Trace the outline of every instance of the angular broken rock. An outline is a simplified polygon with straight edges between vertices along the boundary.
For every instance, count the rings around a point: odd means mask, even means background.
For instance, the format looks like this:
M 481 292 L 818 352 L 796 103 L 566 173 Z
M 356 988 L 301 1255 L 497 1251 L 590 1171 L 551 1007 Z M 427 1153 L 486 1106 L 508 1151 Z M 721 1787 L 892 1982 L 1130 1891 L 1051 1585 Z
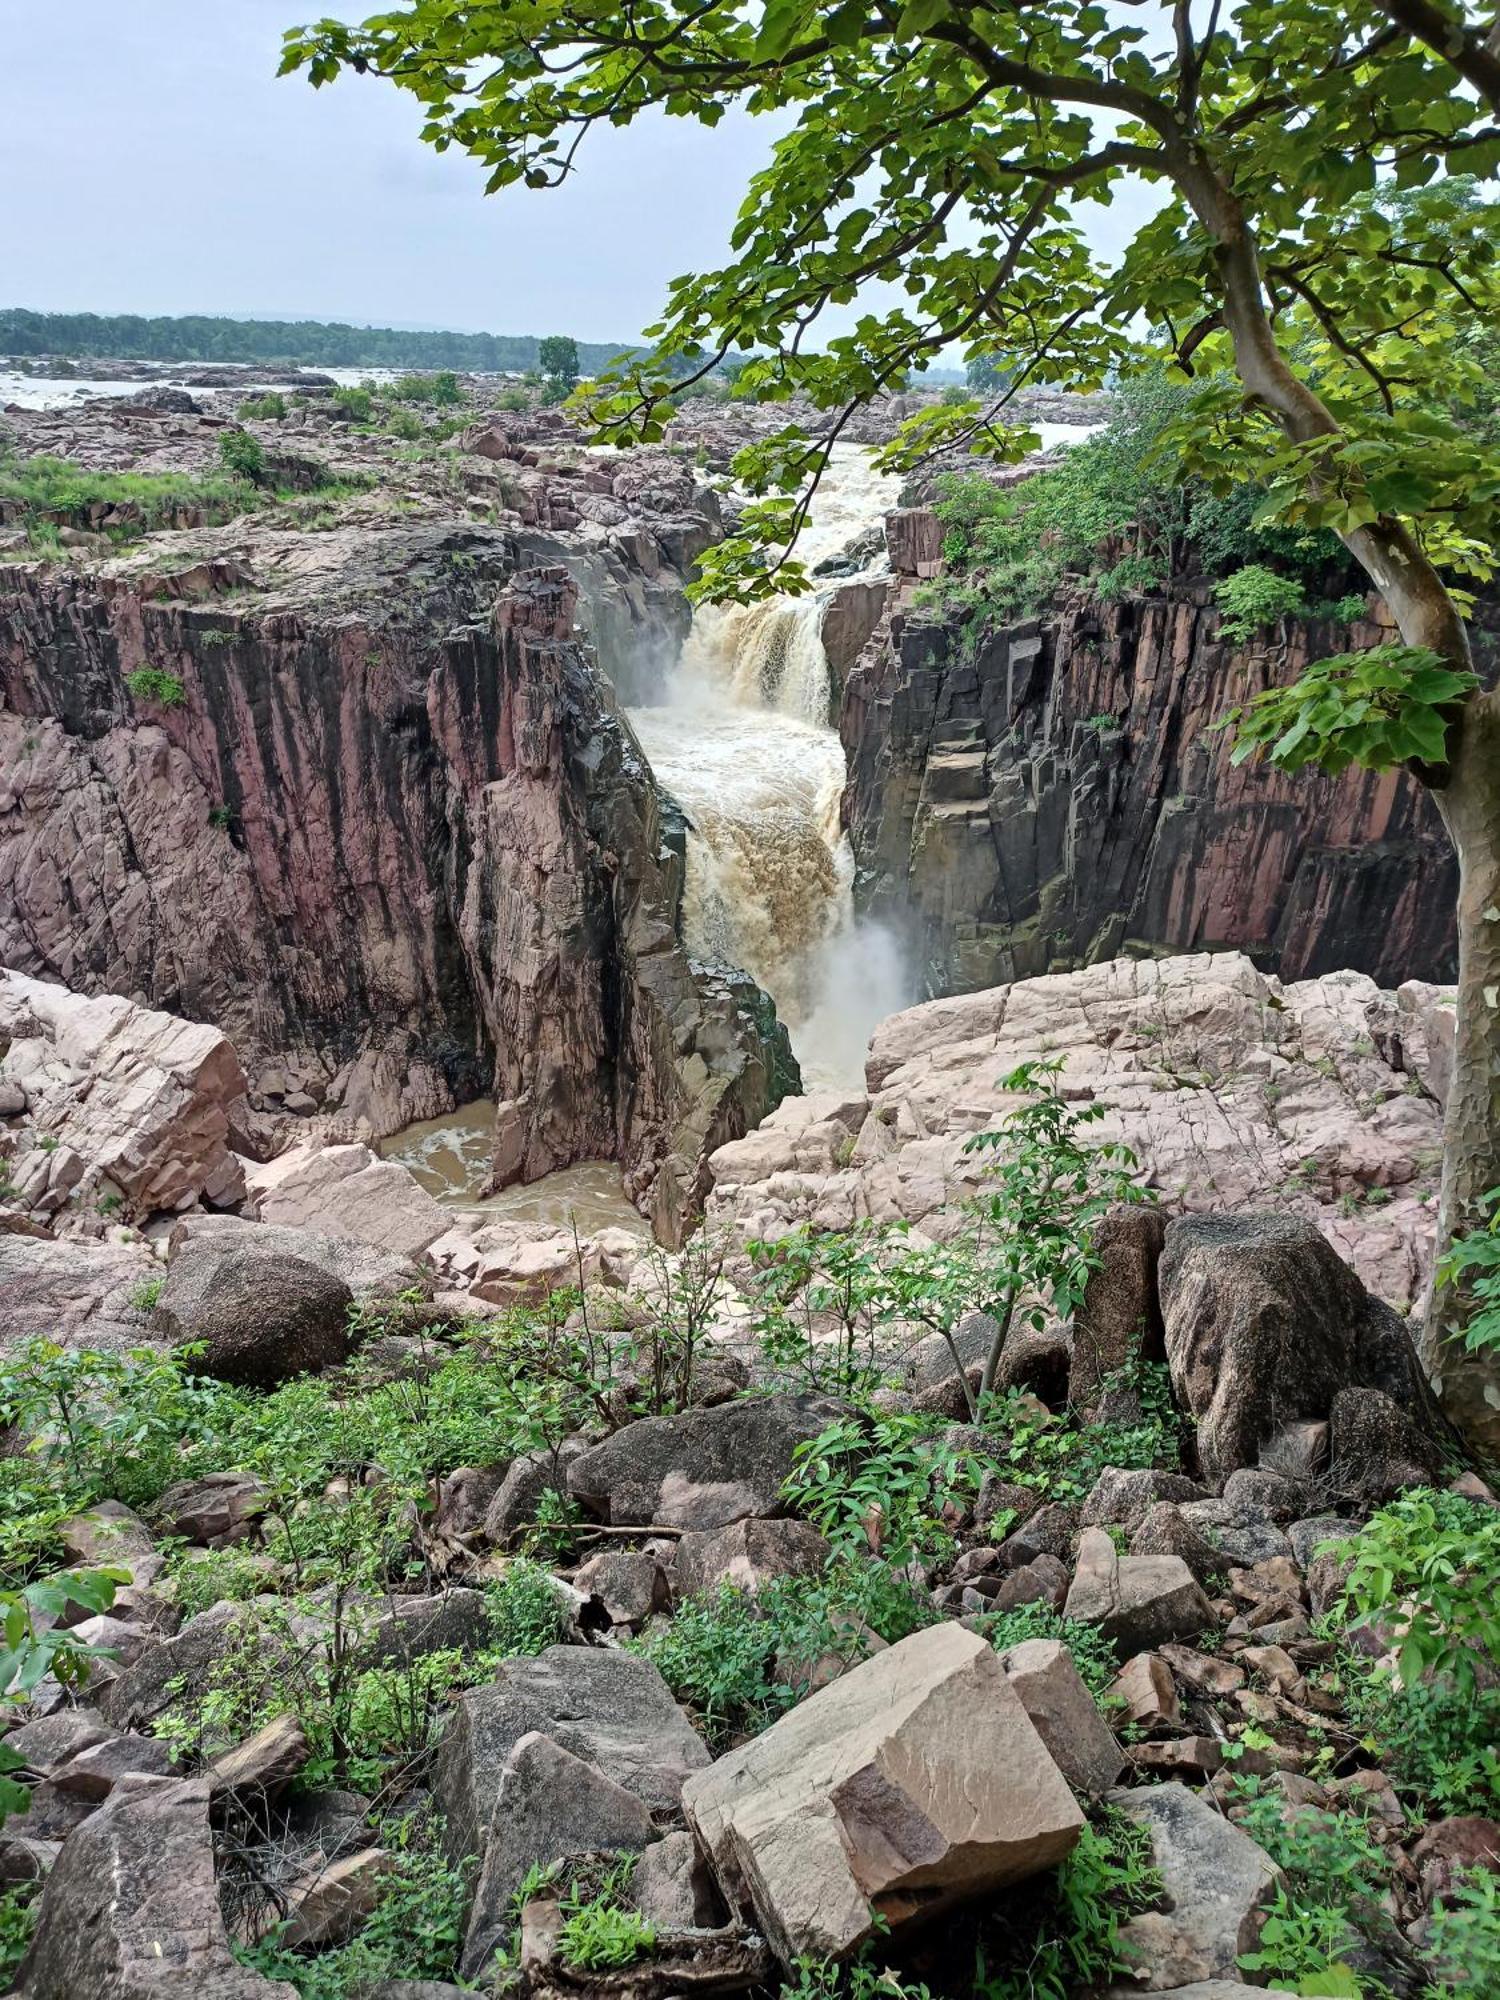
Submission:
M 672 1597 L 664 1570 L 654 1557 L 632 1550 L 604 1551 L 581 1566 L 573 1578 L 575 1589 L 598 1602 L 611 1626 L 629 1629 L 643 1625 L 654 1613 L 668 1609 Z
M 224 1470 L 170 1486 L 160 1497 L 156 1510 L 167 1533 L 194 1543 L 217 1545 L 246 1535 L 252 1521 L 264 1512 L 270 1493 L 263 1483 L 248 1473 Z
M 391 1857 L 380 1848 L 369 1848 L 332 1860 L 320 1853 L 284 1892 L 287 1905 L 286 1926 L 279 1939 L 287 1949 L 314 1949 L 343 1942 L 364 1924 L 378 1903 L 381 1886 L 391 1867 Z
M 1184 1785 L 1167 1783 L 1141 1790 L 1116 1791 L 1110 1801 L 1147 1829 L 1154 1866 L 1162 1880 L 1165 1908 L 1135 1916 L 1123 1927 L 1121 1937 L 1137 1985 L 1157 1994 L 1211 1979 L 1236 1980 L 1239 1955 L 1255 1950 L 1263 1904 L 1282 1877 L 1270 1859 L 1249 1837 Z
M 460 1966 L 461 1977 L 472 1980 L 481 1972 L 507 1936 L 516 1891 L 533 1865 L 604 1851 L 640 1852 L 653 1838 L 651 1815 L 644 1804 L 594 1765 L 571 1753 L 543 1733 L 529 1732 L 516 1741 L 504 1763 L 494 1801 L 493 1822 L 469 1918 Z
M 747 1518 L 711 1533 L 688 1533 L 681 1537 L 673 1567 L 673 1584 L 678 1598 L 709 1594 L 725 1583 L 754 1594 L 767 1582 L 782 1576 L 818 1576 L 828 1558 L 828 1545 L 822 1536 L 806 1522 L 784 1519 Z
M 271 1794 L 280 1791 L 304 1767 L 311 1750 L 303 1727 L 297 1715 L 289 1713 L 274 1718 L 259 1730 L 213 1760 L 203 1771 L 214 1797 L 233 1792 Z
M 644 1851 L 631 1878 L 631 1896 L 636 1910 L 661 1931 L 714 1927 L 723 1921 L 722 1907 L 711 1876 L 700 1857 L 691 1834 L 672 1831 Z
M 1128 1760 L 1078 1672 L 1067 1646 L 1058 1640 L 1039 1639 L 1022 1642 L 999 1653 L 1000 1662 L 1036 1730 L 1072 1789 L 1087 1793 L 1102 1793 L 1116 1782 Z
M 1151 1650 L 1168 1641 L 1189 1639 L 1215 1624 L 1213 1609 L 1186 1564 L 1178 1556 L 1119 1555 L 1109 1535 L 1101 1529 L 1087 1529 L 1080 1539 L 1077 1567 L 1064 1609 L 1065 1617 L 1096 1624 L 1125 1651 Z
M 914 1634 L 813 1695 L 760 1736 L 687 1780 L 681 1802 L 732 1908 L 750 1908 L 779 1958 L 789 1965 L 800 1955 L 841 1958 L 856 1950 L 882 1920 L 894 1929 L 956 1901 L 1011 1884 L 1054 1866 L 1072 1849 L 1083 1823 L 1078 1805 L 986 1640 L 949 1622 Z
M 459 1698 L 440 1747 L 433 1787 L 435 1800 L 446 1817 L 445 1844 L 453 1857 L 486 1852 L 501 1778 L 512 1750 L 523 1736 L 540 1731 L 574 1756 L 595 1767 L 650 1809 L 671 1810 L 677 1806 L 685 1777 L 710 1763 L 708 1750 L 672 1696 L 656 1667 L 640 1656 L 619 1650 L 559 1645 L 537 1656 L 503 1661 L 493 1684 L 471 1689 Z
M 1154 1653 L 1139 1653 L 1129 1660 L 1106 1691 L 1106 1699 L 1119 1702 L 1123 1721 L 1148 1731 L 1176 1725 L 1181 1719 L 1180 1705 L 1171 1669 L 1164 1658 Z
M 782 1488 L 793 1467 L 793 1453 L 845 1413 L 843 1404 L 820 1395 L 765 1397 L 636 1421 L 573 1460 L 567 1471 L 568 1491 L 598 1518 L 615 1525 L 663 1524 L 701 1531 L 715 1530 L 750 1516 L 770 1517 L 786 1511 Z
M 167 1777 L 173 1773 L 175 1758 L 166 1744 L 154 1738 L 127 1733 L 85 1749 L 57 1770 L 53 1780 L 59 1792 L 71 1797 L 97 1802 L 106 1799 L 122 1779 L 131 1776 Z
M 234 1961 L 219 1907 L 208 1819 L 208 1785 L 201 1780 L 134 1779 L 123 1779 L 107 1802 L 68 1838 L 44 1889 L 35 1938 L 18 1975 L 17 2000 L 297 2000 L 294 1987 L 261 1976 Z

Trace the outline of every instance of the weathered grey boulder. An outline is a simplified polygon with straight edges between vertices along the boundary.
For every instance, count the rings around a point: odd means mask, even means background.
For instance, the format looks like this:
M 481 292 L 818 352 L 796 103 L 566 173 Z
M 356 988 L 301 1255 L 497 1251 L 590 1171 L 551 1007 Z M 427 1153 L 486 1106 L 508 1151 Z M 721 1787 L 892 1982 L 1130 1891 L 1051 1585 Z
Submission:
M 116 1500 L 102 1500 L 59 1524 L 55 1534 L 69 1562 L 86 1567 L 105 1566 L 124 1568 L 135 1574 L 137 1565 L 149 1564 L 156 1555 L 155 1541 L 145 1522 L 131 1509 Z
M 827 1541 L 810 1525 L 799 1520 L 747 1518 L 711 1533 L 693 1533 L 682 1536 L 673 1566 L 673 1585 L 678 1598 L 708 1594 L 726 1583 L 753 1594 L 769 1581 L 782 1576 L 815 1576 L 821 1574 L 828 1557 Z
M 1148 1829 L 1154 1866 L 1161 1877 L 1166 1908 L 1132 1917 L 1122 1930 L 1122 1940 L 1132 1959 L 1132 1980 L 1150 1992 L 1172 1991 L 1202 1980 L 1235 1980 L 1240 1955 L 1255 1950 L 1262 1906 L 1281 1877 L 1268 1856 L 1243 1832 L 1196 1794 L 1178 1783 L 1112 1793 L 1112 1802 Z
M 1259 1506 L 1233 1502 L 1227 1497 L 1181 1502 L 1177 1510 L 1185 1524 L 1218 1551 L 1225 1564 L 1248 1566 L 1289 1554 L 1290 1545 L 1282 1533 Z
M 1342 1390 L 1334 1399 L 1330 1413 L 1331 1485 L 1341 1497 L 1370 1508 L 1377 1508 L 1408 1487 L 1437 1484 L 1444 1456 L 1438 1439 L 1418 1421 L 1412 1411 L 1375 1388 L 1353 1387 Z
M 573 1578 L 574 1587 L 601 1609 L 610 1626 L 630 1631 L 641 1627 L 652 1615 L 670 1608 L 671 1592 L 664 1569 L 654 1557 L 636 1550 L 606 1550 L 580 1567 Z
M 1390 1308 L 1370 1295 L 1312 1222 L 1285 1213 L 1251 1213 L 1235 1216 L 1185 1216 L 1168 1225 L 1159 1273 L 1167 1358 L 1177 1399 L 1197 1420 L 1199 1457 L 1205 1477 L 1216 1483 L 1257 1461 L 1261 1446 L 1289 1423 L 1327 1418 L 1340 1391 L 1354 1387 L 1376 1389 L 1427 1422 L 1428 1392 L 1404 1324 Z
M 1106 1467 L 1083 1505 L 1080 1522 L 1083 1527 L 1117 1525 L 1130 1530 L 1138 1527 L 1153 1505 L 1161 1500 L 1176 1503 L 1209 1498 L 1204 1488 L 1183 1475 L 1154 1469 L 1129 1469 Z
M 491 1641 L 491 1616 L 482 1591 L 457 1585 L 428 1595 L 397 1597 L 384 1604 L 367 1638 L 359 1644 L 360 1667 L 401 1666 L 433 1652 L 453 1650 L 479 1650 Z
M 256 1630 L 258 1614 L 253 1605 L 223 1602 L 185 1622 L 179 1631 L 150 1645 L 98 1695 L 101 1714 L 119 1730 L 145 1729 L 181 1695 L 191 1698 L 207 1691 L 214 1666 L 227 1654 L 246 1642 L 246 1634 Z
M 1000 1663 L 1041 1739 L 1070 1786 L 1081 1793 L 1102 1793 L 1116 1783 L 1128 1760 L 1078 1672 L 1067 1646 L 1058 1640 L 1038 1639 L 1023 1642 L 999 1653 Z
M 641 1851 L 654 1836 L 648 1807 L 592 1763 L 569 1752 L 543 1733 L 529 1732 L 514 1742 L 500 1773 L 491 1829 L 469 1917 L 460 1967 L 461 1976 L 472 1981 L 483 1970 L 508 1935 L 515 1892 L 533 1865 L 600 1851 Z
M 1064 1609 L 1064 1616 L 1095 1624 L 1126 1653 L 1153 1649 L 1165 1641 L 1190 1639 L 1215 1623 L 1212 1609 L 1186 1563 L 1176 1556 L 1120 1555 L 1106 1532 L 1088 1528 L 1081 1537 L 1077 1565 Z
M 60 1709 L 56 1713 L 30 1721 L 11 1731 L 4 1739 L 9 1750 L 21 1759 L 23 1768 L 40 1778 L 49 1778 L 76 1756 L 113 1738 L 117 1733 L 95 1708 L 81 1707 Z
M 250 1474 L 231 1470 L 209 1474 L 171 1486 L 161 1495 L 155 1510 L 166 1533 L 195 1543 L 215 1545 L 244 1537 L 253 1521 L 264 1511 L 270 1494 L 263 1483 Z
M 843 1405 L 820 1395 L 767 1397 L 639 1420 L 573 1460 L 568 1469 L 568 1490 L 595 1516 L 612 1524 L 659 1523 L 702 1531 L 714 1530 L 749 1516 L 770 1517 L 787 1511 L 781 1488 L 792 1470 L 795 1447 L 814 1438 L 843 1413 Z
M 1072 1847 L 1083 1823 L 1079 1808 L 989 1645 L 978 1635 L 950 1622 L 913 1634 L 811 1696 L 761 1735 L 687 1780 L 682 1805 L 732 1909 L 749 1910 L 784 1964 L 802 1955 L 839 1958 L 856 1950 L 882 1918 L 893 1928 L 1057 1865 Z
M 173 1774 L 176 1760 L 166 1744 L 154 1738 L 128 1732 L 89 1747 L 70 1759 L 54 1773 L 53 1781 L 60 1793 L 96 1803 L 105 1799 L 123 1779 L 133 1776 L 165 1777 Z
M 1089 1277 L 1083 1300 L 1074 1316 L 1068 1400 L 1077 1410 L 1092 1407 L 1105 1378 L 1134 1360 L 1160 1361 L 1164 1353 L 1161 1309 L 1156 1276 L 1166 1227 L 1164 1215 L 1154 1207 L 1127 1204 L 1105 1216 L 1095 1232 L 1094 1247 L 1100 1265 Z
M 699 1855 L 695 1841 L 689 1832 L 671 1832 L 645 1850 L 631 1878 L 631 1895 L 635 1908 L 661 1931 L 713 1927 L 724 1922 L 724 1912 L 710 1873 Z
M 586 1448 L 581 1439 L 565 1439 L 556 1452 L 540 1451 L 520 1456 L 509 1465 L 486 1509 L 483 1521 L 483 1536 L 503 1548 L 509 1547 L 524 1528 L 534 1522 L 543 1496 L 550 1492 L 568 1495 L 567 1468 Z
M 19 2000 L 296 2000 L 295 1989 L 240 1966 L 232 1956 L 219 1907 L 208 1821 L 209 1786 L 201 1780 L 123 1779 L 107 1802 L 68 1838 L 44 1889 L 36 1935 L 18 1976 Z
M 1185 1520 L 1178 1505 L 1168 1501 L 1160 1501 L 1153 1504 L 1129 1537 L 1128 1550 L 1131 1555 L 1175 1556 L 1183 1560 L 1200 1583 L 1215 1575 L 1222 1576 L 1227 1566 L 1227 1557 Z
M 346 1317 L 354 1295 L 347 1284 L 307 1259 L 261 1245 L 250 1237 L 192 1241 L 171 1265 L 152 1320 L 155 1331 L 175 1344 L 203 1343 L 204 1351 L 197 1364 L 201 1372 L 223 1380 L 255 1386 L 274 1386 L 298 1374 L 314 1372 L 342 1362 L 350 1351 Z
M 221 1247 L 251 1242 L 257 1249 L 276 1250 L 302 1259 L 346 1284 L 356 1299 L 393 1299 L 425 1284 L 424 1272 L 411 1258 L 395 1250 L 378 1248 L 350 1237 L 325 1235 L 315 1230 L 221 1214 L 192 1214 L 177 1221 L 168 1240 L 168 1260 L 174 1262 L 189 1249 L 208 1243 Z
M 493 1685 L 469 1689 L 459 1699 L 440 1746 L 433 1793 L 446 1818 L 446 1843 L 453 1856 L 486 1851 L 500 1780 L 511 1751 L 523 1736 L 539 1731 L 638 1798 L 649 1809 L 665 1811 L 677 1807 L 685 1777 L 709 1764 L 709 1752 L 652 1663 L 637 1655 L 611 1649 L 556 1645 L 537 1657 L 504 1661 Z

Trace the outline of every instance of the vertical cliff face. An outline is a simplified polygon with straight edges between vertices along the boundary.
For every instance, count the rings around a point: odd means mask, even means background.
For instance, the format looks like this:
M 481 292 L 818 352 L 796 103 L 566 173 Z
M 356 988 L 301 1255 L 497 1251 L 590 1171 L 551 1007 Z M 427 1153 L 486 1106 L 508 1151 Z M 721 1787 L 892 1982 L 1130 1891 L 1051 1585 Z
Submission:
M 1234 704 L 1269 683 L 1293 679 L 1310 658 L 1348 648 L 1345 628 L 1294 622 L 1274 644 L 1239 650 L 1222 642 L 1206 586 L 1109 605 L 1075 597 L 1048 617 L 970 638 L 955 621 L 913 605 L 917 573 L 932 574 L 941 540 L 929 515 L 892 516 L 893 584 L 884 618 L 846 680 L 840 723 L 850 774 L 843 807 L 858 865 L 856 893 L 864 909 L 906 929 L 930 993 L 966 991 L 1131 952 L 1237 947 L 1290 979 L 1353 967 L 1385 984 L 1452 977 L 1455 867 L 1436 809 L 1407 775 L 1351 772 L 1337 780 L 1230 764 L 1231 738 L 1214 726 Z M 1381 633 L 1357 627 L 1354 643 L 1374 643 Z
M 745 1129 L 775 1100 L 784 1036 L 757 1013 L 756 996 L 694 971 L 677 938 L 680 862 L 664 838 L 653 783 L 609 687 L 575 633 L 576 586 L 560 566 L 523 567 L 513 538 L 495 529 L 424 520 L 298 535 L 250 527 L 159 539 L 148 553 L 78 574 L 22 566 L 0 581 L 0 960 L 87 991 L 117 991 L 224 1027 L 238 1043 L 261 1101 L 380 1134 L 490 1089 L 501 1103 L 499 1172 L 527 1180 L 582 1157 L 620 1156 L 635 1194 L 671 1235 L 698 1191 L 704 1151 Z M 130 682 L 146 666 L 166 682 Z

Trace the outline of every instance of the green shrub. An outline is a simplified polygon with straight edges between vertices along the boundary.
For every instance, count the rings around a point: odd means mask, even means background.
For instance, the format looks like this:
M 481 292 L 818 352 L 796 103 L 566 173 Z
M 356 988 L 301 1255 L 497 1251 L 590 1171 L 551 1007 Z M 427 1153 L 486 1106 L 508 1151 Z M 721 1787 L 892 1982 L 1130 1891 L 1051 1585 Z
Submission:
M 1354 1559 L 1344 1590 L 1356 1627 L 1383 1621 L 1398 1633 L 1399 1678 L 1408 1689 L 1423 1681 L 1450 1682 L 1460 1697 L 1471 1698 L 1476 1692 L 1480 1662 L 1500 1668 L 1500 1510 L 1450 1494 L 1418 1489 L 1404 1494 L 1374 1515 L 1352 1541 L 1336 1545 Z
M 566 1605 L 550 1574 L 536 1562 L 517 1557 L 510 1563 L 503 1577 L 486 1587 L 486 1605 L 491 1627 L 490 1651 L 499 1658 L 539 1654 L 563 1639 L 567 1624 Z
M 382 1825 L 378 1838 L 393 1860 L 381 1883 L 375 1908 L 355 1937 L 347 1942 L 309 1957 L 284 1946 L 284 1924 L 253 1947 L 235 1946 L 235 1957 L 267 1978 L 289 1982 L 303 2000 L 359 2000 L 380 1982 L 397 1979 L 442 1981 L 452 1979 L 463 1935 L 471 1863 L 452 1868 L 439 1852 L 440 1823 L 409 1820 Z
M 1278 1886 L 1262 1920 L 1258 1950 L 1240 1954 L 1237 1961 L 1241 1969 L 1264 1973 L 1272 1985 L 1298 1994 L 1326 1996 L 1328 2000 L 1365 2000 L 1366 1990 L 1346 1957 L 1359 1943 L 1340 1905 L 1293 1902 L 1284 1884 Z
M 1049 1604 L 1037 1601 L 986 1618 L 984 1626 L 985 1635 L 998 1653 L 1033 1639 L 1055 1639 L 1066 1645 L 1081 1677 L 1097 1701 L 1120 1671 L 1120 1662 L 1114 1645 L 1097 1626 L 1082 1621 L 1066 1619 Z
M 630 1965 L 653 1949 L 657 1940 L 654 1926 L 636 1911 L 600 1902 L 590 1902 L 565 1915 L 559 1937 L 559 1949 L 565 1965 L 576 1971 L 597 1971 Z
M 1487 1192 L 1478 1203 L 1484 1218 L 1482 1225 L 1459 1236 L 1438 1263 L 1437 1281 L 1440 1288 L 1466 1288 L 1473 1302 L 1464 1335 L 1464 1345 L 1467 1352 L 1478 1355 L 1500 1351 L 1500 1187 Z
M 268 391 L 256 397 L 246 399 L 239 405 L 237 413 L 241 420 L 281 420 L 287 416 L 288 408 L 285 398 L 279 391 Z
M 370 387 L 362 386 L 342 386 L 335 389 L 331 399 L 336 406 L 345 412 L 357 423 L 368 423 L 372 417 L 374 405 L 374 393 Z
M 260 442 L 250 433 L 240 430 L 224 433 L 219 442 L 219 456 L 226 471 L 251 483 L 259 485 L 265 474 L 265 454 Z
M 1423 2000 L 1492 2000 L 1500 1991 L 1500 1880 L 1491 1872 L 1483 1869 L 1455 1878 L 1452 1907 L 1439 1903 L 1434 1907 L 1424 1954 L 1437 1976 L 1424 1990 Z
M 124 684 L 135 699 L 156 703 L 164 708 L 180 705 L 187 699 L 185 685 L 179 677 L 163 670 L 147 666 L 143 666 L 124 675 Z
M 159 1302 L 166 1280 L 161 1277 L 152 1277 L 141 1280 L 133 1289 L 130 1295 L 130 1304 L 134 1309 L 143 1313 L 153 1311 Z
M 1151 1908 L 1161 1894 L 1161 1884 L 1152 1864 L 1147 1830 L 1114 1808 L 1104 1807 L 1086 1825 L 1074 1849 L 1053 1875 L 1027 1884 L 1027 1893 L 998 1906 L 999 1965 L 990 1964 L 988 1948 L 977 1987 L 986 2000 L 1073 2000 L 1117 1980 L 1128 1980 L 1132 1966 L 1121 1934 L 1130 1917 Z
M 10 1991 L 35 1932 L 43 1885 L 42 1881 L 26 1881 L 0 1890 L 0 1991 Z
M 1215 596 L 1221 611 L 1220 636 L 1237 643 L 1246 641 L 1268 624 L 1306 609 L 1306 594 L 1301 580 L 1280 575 L 1262 564 L 1247 564 L 1216 585 Z
M 121 510 L 130 520 L 110 525 L 106 531 L 116 541 L 169 525 L 184 512 L 192 512 L 207 522 L 226 521 L 256 503 L 257 495 L 244 481 L 226 477 L 205 477 L 179 473 L 157 474 L 102 472 L 47 455 L 20 461 L 9 459 L 0 450 L 0 499 L 19 504 L 31 540 L 61 553 L 57 526 L 42 517 L 57 514 L 83 523 L 100 510 Z
M 913 1558 L 946 1556 L 953 1546 L 952 1528 L 943 1511 L 949 1506 L 973 1503 L 984 1466 L 973 1454 L 962 1454 L 933 1419 L 919 1412 L 869 1412 L 838 1419 L 813 1439 L 796 1446 L 793 1471 L 784 1486 L 785 1495 L 843 1557 L 876 1551 L 898 1567 Z

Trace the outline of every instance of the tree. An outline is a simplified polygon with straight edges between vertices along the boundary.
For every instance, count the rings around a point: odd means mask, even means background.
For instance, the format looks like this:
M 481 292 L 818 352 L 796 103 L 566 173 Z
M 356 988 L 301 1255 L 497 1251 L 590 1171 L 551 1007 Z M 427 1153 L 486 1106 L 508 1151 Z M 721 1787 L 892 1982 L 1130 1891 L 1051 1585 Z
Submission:
M 1463 586 L 1492 574 L 1500 457 L 1445 412 L 1478 396 L 1483 345 L 1465 337 L 1494 321 L 1499 213 L 1478 190 L 1500 161 L 1500 62 L 1492 34 L 1456 0 L 1146 0 L 1128 11 L 1087 0 L 639 0 L 414 0 L 357 28 L 329 21 L 289 34 L 283 65 L 325 85 L 346 67 L 388 78 L 420 101 L 429 142 L 465 148 L 487 170 L 487 187 L 559 185 L 594 123 L 626 124 L 652 109 L 714 125 L 732 103 L 775 116 L 778 136 L 735 225 L 730 264 L 676 281 L 650 357 L 617 363 L 592 394 L 602 439 L 655 439 L 670 416 L 674 357 L 752 352 L 736 393 L 763 402 L 800 393 L 831 416 L 820 438 L 791 425 L 738 456 L 735 473 L 754 495 L 736 534 L 705 558 L 704 592 L 745 597 L 808 583 L 790 550 L 827 455 L 858 407 L 950 344 L 1007 357 L 1013 378 L 991 401 L 922 411 L 889 455 L 908 464 L 941 443 L 1015 458 L 1034 441 L 1005 412 L 1024 384 L 1089 388 L 1166 356 L 1199 387 L 1176 441 L 1183 465 L 1225 486 L 1256 472 L 1278 519 L 1334 530 L 1384 597 L 1400 635 L 1378 696 L 1334 673 L 1268 752 L 1315 763 L 1343 754 L 1352 720 L 1362 762 L 1411 766 L 1431 791 L 1460 856 L 1460 983 L 1440 1222 L 1445 1241 L 1480 1230 L 1500 1164 L 1500 699 L 1474 676 Z M 1500 1354 L 1465 1352 L 1469 1294 L 1460 1283 L 1441 1288 L 1423 1335 L 1425 1358 L 1455 1422 L 1500 1456 Z M 1108 269 L 1088 249 L 1077 205 L 1109 201 L 1128 178 L 1160 202 Z M 904 301 L 818 343 L 822 316 L 879 279 L 899 285 Z
M 551 336 L 541 339 L 538 348 L 538 365 L 548 382 L 564 391 L 571 391 L 578 381 L 580 368 L 578 343 L 570 336 Z

